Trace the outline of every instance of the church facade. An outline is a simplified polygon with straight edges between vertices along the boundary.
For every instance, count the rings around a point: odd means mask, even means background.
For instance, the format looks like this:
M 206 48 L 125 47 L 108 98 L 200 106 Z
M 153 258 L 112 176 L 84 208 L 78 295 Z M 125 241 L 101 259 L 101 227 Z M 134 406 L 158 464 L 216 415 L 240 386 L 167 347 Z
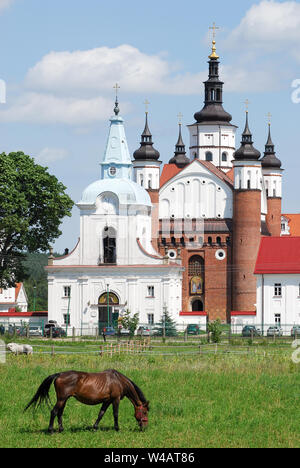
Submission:
M 223 83 L 219 76 L 219 59 L 214 42 L 209 59 L 208 79 L 205 83 L 205 100 L 203 109 L 195 113 L 193 122 L 188 126 L 190 139 L 188 152 L 182 138 L 181 122 L 174 155 L 168 163 L 163 165 L 153 143 L 146 111 L 146 121 L 139 148 L 131 156 L 127 144 L 123 120 L 119 115 L 118 101 L 111 122 L 107 146 L 101 165 L 101 177 L 86 189 L 77 205 L 80 211 L 80 239 L 74 251 L 62 258 L 49 258 L 48 272 L 49 290 L 49 319 L 67 322 L 76 327 L 83 323 L 109 322 L 109 314 L 121 315 L 125 308 L 140 314 L 140 323 L 154 323 L 160 320 L 164 307 L 177 322 L 202 323 L 219 318 L 230 324 L 232 317 L 252 318 L 257 312 L 257 287 L 254 273 L 256 260 L 262 237 L 281 236 L 282 169 L 271 137 L 270 124 L 264 155 L 255 148 L 249 122 L 248 110 L 241 143 L 237 149 L 236 140 L 237 126 L 232 123 L 232 117 L 223 107 Z

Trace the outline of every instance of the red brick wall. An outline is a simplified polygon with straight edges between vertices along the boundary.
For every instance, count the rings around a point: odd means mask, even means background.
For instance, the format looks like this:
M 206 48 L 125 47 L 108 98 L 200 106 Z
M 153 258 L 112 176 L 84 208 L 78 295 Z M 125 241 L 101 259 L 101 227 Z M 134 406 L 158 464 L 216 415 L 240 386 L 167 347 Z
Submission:
M 268 229 L 272 237 L 273 236 L 278 236 L 278 238 L 281 234 L 281 220 L 282 202 L 281 198 L 268 198 L 267 202 L 268 212 L 266 219 Z
M 256 311 L 256 279 L 253 273 L 254 271 L 256 260 L 261 238 L 261 192 L 258 190 L 253 190 L 247 191 L 239 190 L 234 192 L 233 229 L 233 268 L 232 311 Z

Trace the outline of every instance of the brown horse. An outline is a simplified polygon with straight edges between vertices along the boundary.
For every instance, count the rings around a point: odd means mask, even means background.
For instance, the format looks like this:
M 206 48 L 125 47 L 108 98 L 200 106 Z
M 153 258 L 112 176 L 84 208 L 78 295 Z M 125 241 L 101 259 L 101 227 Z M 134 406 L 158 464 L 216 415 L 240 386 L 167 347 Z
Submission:
M 89 405 L 103 404 L 93 428 L 97 430 L 100 422 L 109 406 L 113 404 L 114 425 L 115 431 L 119 430 L 118 418 L 119 402 L 126 396 L 134 406 L 135 416 L 141 430 L 147 427 L 148 421 L 149 402 L 145 398 L 142 392 L 137 385 L 128 378 L 116 370 L 110 369 L 100 373 L 90 373 L 71 371 L 54 374 L 46 378 L 40 386 L 35 395 L 25 408 L 24 412 L 32 405 L 39 406 L 44 402 L 50 403 L 49 390 L 53 381 L 57 397 L 57 402 L 51 412 L 50 422 L 48 431 L 53 434 L 53 426 L 55 418 L 57 415 L 59 427 L 59 432 L 63 432 L 62 417 L 67 400 L 72 396 L 82 403 Z

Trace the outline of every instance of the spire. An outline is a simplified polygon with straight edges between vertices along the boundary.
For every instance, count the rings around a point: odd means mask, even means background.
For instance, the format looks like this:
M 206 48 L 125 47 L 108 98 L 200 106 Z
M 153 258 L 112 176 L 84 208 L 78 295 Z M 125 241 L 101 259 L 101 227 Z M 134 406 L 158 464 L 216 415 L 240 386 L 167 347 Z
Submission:
M 170 158 L 169 164 L 176 164 L 178 167 L 183 168 L 189 164 L 190 162 L 189 158 L 186 156 L 185 145 L 182 138 L 182 124 L 180 120 L 179 122 L 179 133 L 178 140 L 175 146 L 175 151 L 174 156 L 171 160 Z
M 148 112 L 146 109 L 145 116 L 146 114 L 145 123 L 145 127 L 143 132 L 141 136 L 140 148 L 134 152 L 133 156 L 135 160 L 146 160 L 155 161 L 159 159 L 160 155 L 160 154 L 153 146 L 152 136 L 148 123 Z
M 120 87 L 117 82 L 115 86 L 114 87 L 114 88 L 116 91 L 116 96 L 114 112 L 117 117 L 119 113 L 120 112 L 118 98 L 118 91 L 120 88 Z
M 259 160 L 261 153 L 256 149 L 255 149 L 253 145 L 252 134 L 249 128 L 249 125 L 248 110 L 246 110 L 246 122 L 244 131 L 242 135 L 242 139 L 241 146 L 234 154 L 235 160 Z
M 264 156 L 262 159 L 262 167 L 265 168 L 273 168 L 280 169 L 282 164 L 280 160 L 276 157 L 275 148 L 275 146 L 272 140 L 271 133 L 271 124 L 269 120 L 268 127 L 268 139 L 266 143 L 265 148 Z
M 230 125 L 232 118 L 232 116 L 223 109 L 223 87 L 224 83 L 219 79 L 219 57 L 216 52 L 216 44 L 215 37 L 217 28 L 213 22 L 213 27 L 209 28 L 213 30 L 212 52 L 209 58 L 209 79 L 204 83 L 205 87 L 205 100 L 203 109 L 195 114 L 194 116 L 197 123 Z

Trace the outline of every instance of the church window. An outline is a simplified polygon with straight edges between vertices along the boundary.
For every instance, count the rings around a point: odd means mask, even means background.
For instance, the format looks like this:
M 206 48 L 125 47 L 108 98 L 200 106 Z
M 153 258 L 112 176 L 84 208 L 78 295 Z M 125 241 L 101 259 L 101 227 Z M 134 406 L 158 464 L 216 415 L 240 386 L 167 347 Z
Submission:
M 277 297 L 281 297 L 282 295 L 282 284 L 280 283 L 275 283 L 274 288 L 274 296 Z
M 71 324 L 70 315 L 68 312 L 67 314 L 63 314 L 64 325 L 68 325 L 69 326 Z
M 189 276 L 196 277 L 202 275 L 204 272 L 204 259 L 201 257 L 197 255 L 195 255 L 191 257 L 189 261 Z
M 222 155 L 222 162 L 227 162 L 228 156 L 226 152 L 223 152 Z
M 104 264 L 116 264 L 117 259 L 116 258 L 116 233 L 114 229 L 112 228 L 107 227 L 104 229 L 103 242 L 104 260 Z
M 192 311 L 195 312 L 203 312 L 204 310 L 204 308 L 203 301 L 202 301 L 198 299 L 196 300 L 194 300 L 192 304 Z
M 155 296 L 155 290 L 154 286 L 149 286 L 147 287 L 148 293 L 148 297 L 154 298 Z
M 69 298 L 71 295 L 71 286 L 64 286 L 64 297 Z
M 213 161 L 213 154 L 210 152 L 206 152 L 206 161 Z
M 216 241 L 218 245 L 221 245 L 222 244 L 221 239 L 221 237 L 217 237 Z
M 221 93 L 220 89 L 217 89 L 216 94 L 216 100 L 219 101 L 220 101 L 221 97 Z
M 112 166 L 111 168 L 110 166 L 109 173 L 111 177 L 112 175 L 112 177 L 116 175 L 117 169 L 116 171 L 116 167 Z
M 148 314 L 148 323 L 149 325 L 153 325 L 154 323 L 154 314 Z
M 144 184 L 144 179 L 143 175 L 140 175 L 140 184 L 143 188 Z
M 212 237 L 208 237 L 208 244 L 211 245 L 212 245 Z

